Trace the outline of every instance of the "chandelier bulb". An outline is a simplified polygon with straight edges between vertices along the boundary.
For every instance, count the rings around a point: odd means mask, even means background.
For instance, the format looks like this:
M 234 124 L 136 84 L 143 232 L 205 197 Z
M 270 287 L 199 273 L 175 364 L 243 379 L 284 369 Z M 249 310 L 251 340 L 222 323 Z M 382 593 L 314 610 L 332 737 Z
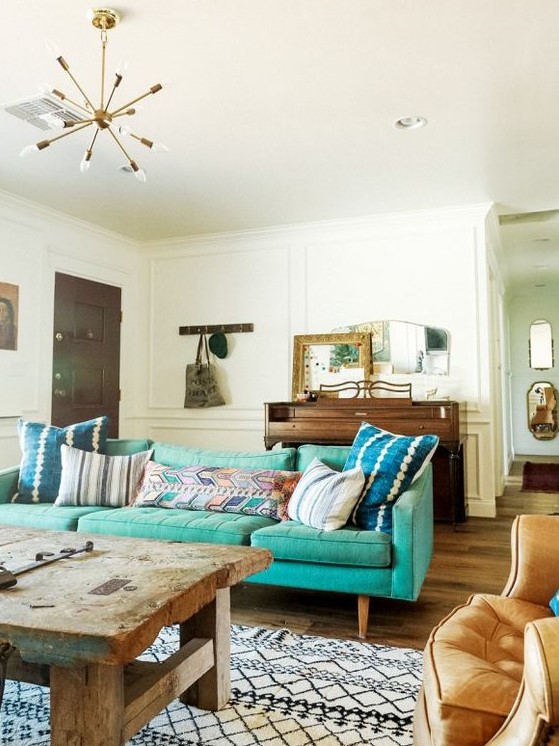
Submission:
M 169 152 L 169 148 L 164 144 L 160 142 L 154 142 L 151 148 L 154 152 Z
M 131 134 L 131 128 L 126 125 L 119 125 L 118 130 L 119 134 L 124 135 L 122 136 L 127 136 Z
M 49 55 L 58 60 L 61 56 L 61 52 L 57 46 L 52 40 L 46 39 L 45 42 L 45 46 Z
M 128 61 L 125 60 L 120 62 L 116 69 L 115 74 L 121 77 L 122 77 L 128 68 Z
M 90 169 L 90 163 L 92 155 L 92 150 L 88 148 L 85 152 L 81 162 L 80 163 L 80 172 L 85 173 Z
M 142 183 L 146 183 L 146 179 L 147 180 L 145 171 L 140 168 L 134 172 L 137 180 Z
M 37 152 L 39 152 L 39 149 L 36 144 L 32 144 L 34 145 L 29 145 L 25 147 L 21 150 L 20 155 L 22 157 L 26 157 Z

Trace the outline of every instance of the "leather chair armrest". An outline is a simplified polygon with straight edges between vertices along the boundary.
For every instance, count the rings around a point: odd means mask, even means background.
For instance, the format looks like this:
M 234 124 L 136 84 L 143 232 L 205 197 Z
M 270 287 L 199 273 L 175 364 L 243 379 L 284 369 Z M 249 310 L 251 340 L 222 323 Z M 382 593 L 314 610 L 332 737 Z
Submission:
M 554 745 L 559 744 L 559 670 L 559 619 L 554 617 L 539 620 L 527 624 L 525 630 L 523 679 L 516 702 L 502 727 L 494 737 L 488 742 L 487 746 L 529 746 L 543 744 Z
M 552 597 L 559 586 L 559 516 L 539 515 L 520 515 L 515 518 L 511 532 L 511 570 L 502 595 L 514 597 L 542 605 L 547 607 Z

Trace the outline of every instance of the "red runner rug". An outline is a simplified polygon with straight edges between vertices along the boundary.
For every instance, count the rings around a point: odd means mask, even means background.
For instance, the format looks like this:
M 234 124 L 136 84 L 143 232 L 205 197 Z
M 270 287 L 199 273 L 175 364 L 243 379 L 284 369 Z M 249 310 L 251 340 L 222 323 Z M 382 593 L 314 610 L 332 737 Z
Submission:
M 523 467 L 522 491 L 543 492 L 559 493 L 559 463 L 538 463 L 526 462 Z

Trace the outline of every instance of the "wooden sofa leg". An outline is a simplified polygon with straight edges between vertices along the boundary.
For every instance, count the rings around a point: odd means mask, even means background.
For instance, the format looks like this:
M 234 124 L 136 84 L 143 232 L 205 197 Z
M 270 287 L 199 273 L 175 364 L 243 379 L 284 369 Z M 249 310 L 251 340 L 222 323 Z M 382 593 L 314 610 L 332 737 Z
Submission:
M 359 638 L 364 639 L 367 635 L 368 623 L 369 605 L 370 597 L 366 595 L 358 595 L 358 634 Z

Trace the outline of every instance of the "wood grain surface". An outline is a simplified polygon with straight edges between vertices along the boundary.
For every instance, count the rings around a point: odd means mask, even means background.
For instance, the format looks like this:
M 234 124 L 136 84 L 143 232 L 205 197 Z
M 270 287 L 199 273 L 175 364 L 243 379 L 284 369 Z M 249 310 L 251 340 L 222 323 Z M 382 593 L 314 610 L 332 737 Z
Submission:
M 11 570 L 27 564 L 40 552 L 57 552 L 66 547 L 80 548 L 88 539 L 95 545 L 92 551 L 67 558 L 18 576 L 18 585 L 0 592 L 0 640 L 11 642 L 26 661 L 67 666 L 80 662 L 112 664 L 132 661 L 154 640 L 163 626 L 184 621 L 215 599 L 217 590 L 234 585 L 248 575 L 266 568 L 271 561 L 271 554 L 266 550 L 225 545 L 189 544 L 107 536 L 2 527 L 0 531 L 0 563 Z

